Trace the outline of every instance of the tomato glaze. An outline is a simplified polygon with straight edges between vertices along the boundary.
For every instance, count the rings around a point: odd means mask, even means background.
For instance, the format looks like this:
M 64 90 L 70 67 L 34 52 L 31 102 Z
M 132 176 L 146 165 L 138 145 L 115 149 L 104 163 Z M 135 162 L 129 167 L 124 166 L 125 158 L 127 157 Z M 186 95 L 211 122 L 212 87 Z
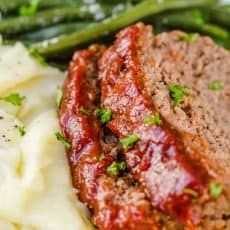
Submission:
M 140 139 L 133 147 L 125 151 L 126 160 L 131 171 L 139 182 L 144 186 L 153 206 L 161 210 L 192 229 L 199 223 L 200 219 L 193 210 L 194 197 L 184 191 L 189 189 L 193 191 L 197 194 L 196 200 L 202 200 L 205 196 L 209 182 L 211 177 L 205 168 L 190 157 L 189 156 L 189 151 L 193 151 L 181 143 L 179 134 L 168 125 L 165 121 L 160 125 L 146 125 L 143 121 L 145 117 L 153 115 L 157 112 L 151 99 L 144 87 L 145 74 L 138 58 L 138 50 L 145 43 L 140 39 L 146 28 L 142 24 L 138 24 L 125 29 L 118 34 L 114 45 L 105 52 L 100 62 L 100 71 L 99 76 L 102 81 L 102 103 L 103 107 L 111 109 L 113 114 L 113 120 L 106 125 L 117 137 L 121 138 L 126 137 L 132 134 L 136 134 Z
M 95 115 L 95 106 L 97 103 L 97 92 L 94 81 L 97 74 L 97 60 L 104 49 L 98 46 L 94 46 L 86 50 L 76 52 L 70 65 L 67 78 L 65 82 L 63 92 L 64 92 L 59 115 L 62 132 L 66 139 L 71 143 L 71 148 L 67 149 L 67 154 L 71 170 L 73 181 L 73 186 L 77 189 L 80 200 L 87 204 L 93 215 L 93 220 L 99 229 L 106 230 L 119 230 L 123 229 L 132 230 L 154 230 L 161 229 L 159 224 L 156 223 L 157 212 L 153 211 L 150 202 L 146 201 L 142 202 L 133 202 L 130 198 L 144 194 L 142 187 L 132 185 L 133 182 L 128 179 L 121 177 L 119 178 L 108 175 L 107 168 L 116 160 L 116 156 L 108 151 L 108 146 L 101 145 L 102 128 L 98 120 Z M 108 152 L 101 160 L 97 160 L 104 151 Z

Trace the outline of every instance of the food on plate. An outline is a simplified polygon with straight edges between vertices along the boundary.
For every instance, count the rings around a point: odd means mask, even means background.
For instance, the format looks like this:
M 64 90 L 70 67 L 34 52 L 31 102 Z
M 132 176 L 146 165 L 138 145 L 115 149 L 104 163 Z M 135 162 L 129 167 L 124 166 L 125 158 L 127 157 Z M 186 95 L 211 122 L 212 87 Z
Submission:
M 92 229 L 91 224 L 87 220 L 86 215 L 86 211 L 78 201 L 73 190 L 69 173 L 68 164 L 64 154 L 64 147 L 56 140 L 55 133 L 59 130 L 57 114 L 56 97 L 57 88 L 62 84 L 65 75 L 60 71 L 51 67 L 42 65 L 35 60 L 29 53 L 30 53 L 20 42 L 12 46 L 6 46 L 1 43 L 0 48 L 0 162 L 0 230 L 61 230 Z
M 132 7 L 127 8 L 123 5 L 124 10 L 120 13 L 116 13 L 105 19 L 100 22 L 88 25 L 84 30 L 76 31 L 76 30 L 72 33 L 65 36 L 60 36 L 45 40 L 46 41 L 37 42 L 30 44 L 30 47 L 37 48 L 42 55 L 48 56 L 52 56 L 56 54 L 86 43 L 87 42 L 92 42 L 93 40 L 101 38 L 110 33 L 116 32 L 116 31 L 137 21 L 142 19 L 162 12 L 187 8 L 200 7 L 206 6 L 212 4 L 216 2 L 215 0 L 175 0 L 164 0 L 160 1 L 148 0 L 144 0 L 137 4 Z M 0 27 L 1 29 L 1 22 Z
M 0 230 L 83 230 L 88 229 L 115 230 L 230 230 L 230 138 L 230 102 L 229 98 L 230 86 L 230 4 L 220 0 L 56 0 L 0 0 L 0 7 L 0 196 Z
M 96 7 L 85 6 L 84 4 L 72 4 L 74 5 L 69 5 L 57 7 L 56 8 L 48 9 L 42 12 L 38 12 L 36 15 L 32 15 L 21 12 L 21 17 L 13 17 L 6 19 L 0 23 L 0 32 L 8 35 L 18 33 L 24 31 L 28 31 L 32 29 L 52 25 L 55 18 L 55 23 L 56 23 L 68 20 L 68 18 L 72 18 L 89 20 L 96 19 L 101 19 L 105 17 L 112 10 L 107 6 L 98 5 L 97 14 L 92 10 Z
M 185 10 L 181 12 L 173 12 L 162 14 L 160 17 L 159 15 L 155 16 L 155 20 L 163 26 L 169 26 L 167 27 L 176 29 L 180 28 L 184 30 L 189 29 L 194 32 L 198 32 L 207 35 L 214 38 L 215 39 L 222 39 L 228 41 L 229 37 L 229 32 L 227 29 L 220 26 L 212 23 L 213 22 L 207 22 L 205 21 L 205 17 L 201 9 L 190 9 L 189 10 Z M 150 22 L 154 20 L 149 20 Z
M 62 131 L 62 137 L 65 142 L 67 155 L 71 169 L 73 184 L 78 191 L 78 196 L 80 200 L 87 204 L 92 214 L 92 221 L 100 229 L 227 229 L 230 225 L 229 214 L 230 210 L 229 169 L 229 148 L 228 144 L 229 120 L 227 116 L 229 112 L 228 78 L 230 54 L 213 43 L 211 39 L 194 34 L 188 34 L 178 31 L 153 35 L 151 27 L 138 23 L 119 32 L 113 45 L 107 47 L 95 45 L 75 53 L 68 70 L 68 76 L 65 80 L 59 114 L 59 120 Z M 223 113 L 218 113 L 221 108 Z
M 148 80 L 145 85 L 155 104 L 159 112 L 177 131 L 181 132 L 185 143 L 193 148 L 200 148 L 200 153 L 206 158 L 212 169 L 226 176 L 229 172 L 230 148 L 230 138 L 229 140 L 230 131 L 229 127 L 230 121 L 229 111 L 230 107 L 229 94 L 229 84 L 230 52 L 219 47 L 208 37 L 195 36 L 190 42 L 182 42 L 188 37 L 185 33 L 178 31 L 173 32 L 160 34 L 155 37 L 153 42 L 149 41 L 148 47 L 146 47 L 146 56 L 151 57 L 148 62 L 143 65 L 148 76 Z
M 141 185 L 137 184 L 132 176 L 128 174 L 118 178 L 111 176 L 118 174 L 120 169 L 123 171 L 126 167 L 124 162 L 116 163 L 116 160 L 121 150 L 121 146 L 118 139 L 107 130 L 102 128 L 95 112 L 100 106 L 100 91 L 98 79 L 98 66 L 97 62 L 105 47 L 92 46 L 87 50 L 76 52 L 69 68 L 69 74 L 65 84 L 65 87 L 60 114 L 60 121 L 63 132 L 72 146 L 67 149 L 67 153 L 72 171 L 73 181 L 74 186 L 79 190 L 79 196 L 83 202 L 87 203 L 94 213 L 94 221 L 100 229 L 120 229 L 118 228 L 132 229 L 138 228 L 145 229 L 157 229 L 155 226 L 155 215 Z M 106 115 L 104 110 L 102 116 Z

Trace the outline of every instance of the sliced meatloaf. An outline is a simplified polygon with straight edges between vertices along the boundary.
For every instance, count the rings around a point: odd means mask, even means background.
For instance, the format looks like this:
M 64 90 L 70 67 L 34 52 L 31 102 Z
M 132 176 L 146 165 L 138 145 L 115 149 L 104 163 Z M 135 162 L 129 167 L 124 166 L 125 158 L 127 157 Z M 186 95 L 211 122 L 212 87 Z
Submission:
M 72 174 L 73 184 L 77 192 L 79 199 L 87 205 L 91 211 L 93 223 L 101 230 L 159 230 L 163 228 L 166 230 L 171 230 L 180 229 L 180 225 L 174 221 L 168 216 L 153 208 L 142 186 L 135 179 L 125 165 L 121 145 L 116 137 L 105 127 L 96 114 L 100 106 L 100 87 L 97 69 L 98 67 L 97 62 L 104 49 L 103 47 L 94 45 L 87 49 L 76 52 L 70 65 L 67 78 L 64 85 L 63 94 L 60 110 L 60 123 L 63 134 L 67 142 L 66 146 L 67 154 Z
M 200 145 L 203 149 L 203 153 L 208 159 L 213 167 L 219 172 L 227 175 L 230 171 L 230 81 L 230 53 L 216 45 L 209 37 L 197 37 L 195 41 L 181 41 L 179 37 L 186 36 L 184 32 L 174 31 L 169 33 L 163 33 L 156 36 L 150 43 L 151 49 L 146 48 L 146 54 L 150 57 L 151 64 L 147 62 L 143 65 L 147 72 L 151 71 L 151 78 L 145 83 L 152 96 L 152 98 L 162 116 L 179 131 L 189 135 L 193 146 Z M 188 93 L 183 96 L 181 103 L 175 105 L 170 95 L 170 85 L 182 85 L 186 87 Z M 221 89 L 217 90 L 211 89 L 214 82 L 221 84 Z
M 111 47 L 92 46 L 88 49 L 76 52 L 71 62 L 63 89 L 63 96 L 59 113 L 61 129 L 65 140 L 67 156 L 69 160 L 74 186 L 81 201 L 89 207 L 94 224 L 101 230 L 183 230 L 226 230 L 230 229 L 229 152 L 229 89 L 230 53 L 218 47 L 207 37 L 190 36 L 178 31 L 153 36 L 151 27 L 138 23 L 119 32 L 115 41 Z
M 223 49 L 218 46 L 208 37 L 195 36 L 194 39 L 187 39 L 188 35 L 180 31 L 173 31 L 169 33 L 161 33 L 153 38 L 151 28 L 146 28 L 146 32 L 143 39 L 144 49 L 139 49 L 139 56 L 141 59 L 141 65 L 145 73 L 145 86 L 156 108 L 161 115 L 169 124 L 174 129 L 178 132 L 185 145 L 190 150 L 199 150 L 199 154 L 201 154 L 209 171 L 219 179 L 224 186 L 224 192 L 217 200 L 209 202 L 201 206 L 197 206 L 197 213 L 199 212 L 202 217 L 202 222 L 199 229 L 230 229 L 230 137 L 230 55 L 229 51 Z M 176 101 L 178 94 L 178 89 L 180 101 Z M 193 151 L 187 151 L 191 156 Z
M 152 36 L 149 29 L 141 24 L 137 24 L 123 30 L 117 34 L 117 38 L 113 45 L 105 51 L 100 61 L 99 68 L 99 76 L 101 80 L 102 106 L 111 110 L 113 115 L 113 119 L 107 123 L 107 127 L 120 139 L 123 144 L 123 151 L 128 167 L 135 178 L 145 189 L 147 195 L 151 201 L 153 207 L 158 209 L 174 218 L 179 223 L 181 223 L 189 229 L 193 229 L 201 220 L 195 209 L 194 199 L 197 202 L 206 202 L 209 197 L 208 192 L 210 180 L 216 180 L 211 176 L 204 163 L 202 155 L 198 150 L 193 151 L 197 158 L 193 159 L 189 154 L 188 148 L 183 143 L 178 132 L 171 128 L 169 124 L 156 115 L 157 111 L 145 86 L 146 81 L 144 69 L 141 60 L 141 52 L 145 53 L 145 48 L 147 43 L 148 35 Z M 155 116 L 159 118 L 155 123 Z M 148 122 L 151 118 L 154 122 Z

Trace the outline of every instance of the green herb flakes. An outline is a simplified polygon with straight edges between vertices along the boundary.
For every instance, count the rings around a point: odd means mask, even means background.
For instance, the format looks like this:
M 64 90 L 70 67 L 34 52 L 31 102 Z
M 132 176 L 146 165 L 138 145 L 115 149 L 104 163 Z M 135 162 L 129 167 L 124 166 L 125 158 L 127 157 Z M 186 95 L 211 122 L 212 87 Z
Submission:
M 4 97 L 0 97 L 0 100 L 2 100 L 6 102 L 11 103 L 13 105 L 17 106 L 21 106 L 23 101 L 23 100 L 26 98 L 22 96 L 18 93 L 13 93 L 9 95 Z
M 174 103 L 174 105 L 178 105 L 182 102 L 185 95 L 188 95 L 187 91 L 187 87 L 183 85 L 177 85 L 173 84 L 169 86 L 169 88 L 170 96 Z
M 217 80 L 218 81 L 214 81 L 208 85 L 208 88 L 212 90 L 217 91 L 221 90 L 223 87 L 223 83 L 222 82 Z
M 29 49 L 29 55 L 37 60 L 41 65 L 46 66 L 48 65 L 44 58 L 45 57 L 43 57 L 39 54 L 38 49 L 34 48 L 30 48 L 32 49 Z
M 79 108 L 79 112 L 85 115 L 89 116 L 90 114 L 91 113 L 82 106 Z
M 37 12 L 39 3 L 39 0 L 31 0 L 29 4 L 27 5 L 22 5 L 19 9 L 19 15 L 22 16 L 28 16 L 33 15 Z
M 26 133 L 25 126 L 18 126 L 18 129 L 20 136 L 24 136 Z
M 145 117 L 143 121 L 144 121 L 145 124 L 150 126 L 151 125 L 158 125 L 162 124 L 162 121 L 160 117 L 159 113 L 155 113 L 154 115 Z
M 187 34 L 179 35 L 177 39 L 179 41 L 193 42 L 197 40 L 199 36 L 197 33 L 189 33 Z
M 221 194 L 223 189 L 223 185 L 220 183 L 211 182 L 210 184 L 209 191 L 210 194 L 212 198 L 217 199 Z
M 123 147 L 123 148 L 127 150 L 128 148 L 132 147 L 134 143 L 135 143 L 140 139 L 137 135 L 133 134 L 129 136 L 124 138 L 120 138 L 120 141 Z
M 109 109 L 98 108 L 96 111 L 96 115 L 101 118 L 100 119 L 100 120 L 102 124 L 104 124 L 108 122 L 112 119 L 112 111 Z
M 121 170 L 125 170 L 126 166 L 126 163 L 124 162 L 114 162 L 107 168 L 107 172 L 111 175 L 116 175 L 114 176 L 118 175 L 119 171 Z
M 185 188 L 184 191 L 184 193 L 191 196 L 196 198 L 197 196 L 198 198 L 198 192 L 194 190 L 189 188 Z
M 71 146 L 71 144 L 66 140 L 65 139 L 60 132 L 56 132 L 55 134 L 58 141 L 60 141 L 68 150 Z
M 98 162 L 102 161 L 105 157 L 105 154 L 103 153 L 101 153 L 99 157 L 97 159 Z

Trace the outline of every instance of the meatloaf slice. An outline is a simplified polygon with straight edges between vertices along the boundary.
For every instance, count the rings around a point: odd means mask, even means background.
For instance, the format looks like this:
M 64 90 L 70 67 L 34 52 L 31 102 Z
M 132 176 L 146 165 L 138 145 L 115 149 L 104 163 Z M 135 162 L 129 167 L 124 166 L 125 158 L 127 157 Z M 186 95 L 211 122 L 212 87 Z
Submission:
M 162 33 L 152 38 L 151 32 L 147 35 L 149 39 L 145 38 L 145 45 L 140 54 L 141 60 L 141 65 L 145 72 L 145 86 L 151 96 L 153 102 L 161 116 L 175 129 L 181 134 L 181 138 L 186 146 L 191 149 L 198 149 L 200 154 L 205 158 L 209 166 L 209 171 L 213 173 L 224 185 L 224 191 L 218 199 L 201 206 L 197 206 L 197 211 L 202 217 L 202 222 L 199 229 L 230 229 L 230 137 L 230 52 L 219 47 L 208 37 L 196 36 L 188 42 L 186 38 L 188 35 L 180 31 L 173 31 L 169 33 Z M 175 90 L 185 89 L 179 102 L 175 101 Z
M 153 100 L 162 116 L 179 131 L 191 135 L 192 145 L 203 144 L 203 153 L 208 159 L 215 170 L 226 175 L 230 173 L 230 83 L 230 52 L 219 47 L 208 37 L 199 37 L 194 41 L 187 42 L 180 40 L 180 37 L 186 36 L 184 32 L 174 31 L 169 33 L 163 33 L 155 37 L 150 44 L 151 49 L 146 49 L 146 57 L 151 56 L 151 64 L 146 61 L 143 65 L 147 73 L 151 72 L 151 76 L 147 83 L 147 87 L 152 96 Z M 171 85 L 183 85 L 187 87 L 188 94 L 183 97 L 181 102 L 176 105 L 170 96 L 169 89 Z M 223 88 L 216 90 L 211 89 L 214 82 L 218 82 Z
M 123 229 L 130 230 L 161 230 L 163 225 L 165 230 L 172 230 L 179 229 L 180 226 L 165 215 L 153 208 L 144 191 L 143 187 L 137 182 L 129 171 L 123 167 L 119 173 L 115 174 L 110 174 L 108 168 L 114 165 L 124 162 L 120 154 L 122 150 L 118 139 L 101 124 L 95 113 L 100 104 L 100 85 L 97 76 L 97 61 L 105 48 L 98 46 L 92 46 L 88 49 L 76 52 L 70 64 L 67 77 L 63 89 L 63 97 L 59 113 L 61 129 L 64 136 L 71 146 L 67 146 L 67 154 L 72 174 L 73 184 L 81 201 L 85 203 L 91 211 L 93 221 L 98 228 L 102 230 L 119 230 Z
M 179 229 L 194 230 L 226 230 L 230 228 L 230 204 L 228 184 L 229 167 L 227 162 L 222 162 L 218 151 L 221 151 L 223 159 L 227 161 L 229 157 L 229 145 L 221 143 L 215 149 L 216 143 L 215 130 L 208 132 L 209 126 L 213 125 L 228 138 L 228 133 L 229 118 L 224 116 L 229 110 L 227 99 L 227 88 L 229 84 L 226 77 L 229 72 L 228 65 L 220 67 L 224 57 L 229 61 L 229 53 L 216 47 L 208 38 L 198 38 L 189 42 L 184 42 L 186 35 L 181 32 L 166 33 L 153 37 L 151 27 L 138 24 L 126 29 L 118 34 L 115 44 L 104 52 L 104 47 L 93 46 L 86 50 L 76 52 L 69 68 L 68 76 L 64 85 L 64 93 L 60 111 L 60 122 L 63 135 L 69 143 L 67 152 L 73 179 L 73 185 L 77 189 L 79 198 L 88 205 L 93 217 L 94 222 L 99 229 L 106 230 L 132 229 L 145 230 L 175 230 Z M 112 111 L 112 119 L 105 124 L 101 124 L 95 112 L 99 106 L 103 109 Z M 114 175 L 110 174 L 108 170 L 113 164 L 123 163 L 126 161 L 128 168 L 122 167 L 120 172 Z M 219 181 L 224 184 L 224 189 L 220 194 L 220 183 L 217 188 L 218 197 L 211 197 L 209 187 Z M 123 138 L 131 134 L 139 134 L 135 138 L 133 145 L 122 139 L 127 148 L 121 148 L 118 137 Z M 220 102 L 207 103 L 207 97 L 199 99 L 204 92 L 208 94 L 215 93 L 213 99 L 220 98 Z M 205 82 L 209 85 L 219 79 L 214 88 L 224 88 L 219 91 L 213 91 L 208 87 L 202 92 Z M 219 68 L 219 76 L 209 81 L 201 80 L 210 78 L 209 73 Z M 158 115 L 158 121 L 154 120 L 150 125 L 145 120 L 146 116 L 152 118 Z M 98 80 L 98 62 L 100 58 L 100 75 L 102 83 Z M 225 109 L 223 114 L 216 112 L 218 106 Z M 181 90 L 178 104 L 178 94 L 175 90 Z M 196 119 L 200 119 L 199 123 L 191 122 Z M 215 53 L 205 50 L 214 49 Z M 205 68 L 212 69 L 204 73 Z M 168 110 L 163 106 L 168 103 Z M 185 118 L 181 119 L 183 112 Z
M 185 214 L 184 206 L 179 203 L 183 200 L 183 192 L 187 194 L 186 182 L 180 179 L 185 178 L 190 174 L 190 179 L 194 178 L 197 184 L 199 180 L 192 171 L 188 170 L 188 162 L 192 168 L 195 161 L 201 164 L 212 176 L 209 186 L 209 196 L 208 200 L 199 199 L 190 205 L 192 212 L 200 221 L 196 222 L 189 215 L 182 218 L 185 224 L 185 229 L 229 229 L 229 192 L 227 184 L 228 180 L 224 164 L 215 165 L 212 156 L 204 153 L 209 141 L 192 133 L 186 132 L 173 123 L 165 116 L 154 99 L 154 89 L 158 83 L 156 76 L 161 75 L 163 80 L 167 72 L 159 67 L 164 64 L 164 59 L 167 55 L 176 55 L 171 47 L 166 51 L 160 47 L 162 56 L 159 62 L 155 60 L 158 56 L 158 50 L 154 49 L 155 41 L 157 44 L 157 38 L 153 38 L 151 28 L 142 24 L 138 24 L 125 29 L 118 34 L 115 43 L 104 53 L 100 63 L 100 77 L 102 80 L 102 105 L 113 110 L 113 120 L 106 125 L 114 133 L 121 138 L 135 134 L 138 136 L 137 143 L 127 148 L 124 152 L 128 165 L 137 180 L 146 188 L 146 192 L 152 202 L 153 206 L 158 208 L 168 213 L 176 219 L 181 221 L 180 214 Z M 173 108 L 178 106 L 178 92 L 172 91 L 179 88 L 183 93 L 179 92 L 179 102 L 183 102 L 185 96 L 194 96 L 187 87 L 173 82 L 167 86 L 165 82 L 164 84 L 169 100 L 174 99 L 173 104 Z M 162 122 L 153 122 L 149 125 L 145 125 L 145 120 L 146 116 L 150 117 L 158 111 Z M 221 191 L 222 183 L 224 184 L 223 192 L 214 198 L 212 191 L 214 181 L 221 181 L 220 184 L 216 184 L 217 190 Z M 181 32 L 175 38 L 176 42 L 189 39 Z M 177 62 L 167 78 L 172 78 L 173 71 L 181 63 Z M 174 173 L 178 167 L 181 171 L 180 175 Z M 189 190 L 190 195 L 194 195 L 191 190 L 199 191 L 194 188 Z M 218 52 L 224 52 L 229 60 L 229 54 L 223 50 Z M 171 145 L 175 145 L 172 151 L 168 151 Z M 163 98 L 159 95 L 159 102 L 162 102 Z M 197 172 L 202 171 L 202 167 L 198 167 Z M 173 183 L 176 175 L 177 184 Z M 167 206 L 169 200 L 172 206 Z M 162 36 L 171 36 L 166 34 L 162 34 Z M 195 41 L 196 36 L 190 40 Z M 167 144 L 169 136 L 171 141 Z M 167 63 L 170 65 L 172 60 Z M 161 93 L 161 89 L 157 92 Z M 183 160 L 179 160 L 181 156 Z M 192 188 L 188 184 L 188 188 Z M 202 44 L 200 47 L 202 51 Z
M 193 229 L 200 221 L 200 217 L 194 209 L 194 196 L 197 203 L 204 202 L 209 198 L 208 192 L 210 181 L 214 179 L 207 170 L 206 165 L 198 149 L 191 152 L 196 156 L 195 160 L 189 153 L 189 149 L 183 143 L 180 137 L 180 133 L 171 128 L 167 121 L 163 120 L 149 123 L 145 121 L 156 116 L 157 111 L 145 87 L 146 79 L 144 69 L 141 62 L 142 56 L 147 55 L 145 48 L 148 48 L 148 41 L 152 42 L 152 37 L 151 28 L 142 24 L 138 24 L 127 28 L 118 33 L 115 43 L 108 49 L 105 52 L 100 60 L 99 70 L 99 75 L 102 80 L 102 106 L 111 109 L 114 118 L 106 125 L 110 130 L 122 140 L 124 152 L 128 166 L 131 171 L 144 188 L 153 206 L 168 214 L 177 221 L 184 224 L 189 229 Z M 129 145 L 131 139 L 135 138 L 135 142 Z

